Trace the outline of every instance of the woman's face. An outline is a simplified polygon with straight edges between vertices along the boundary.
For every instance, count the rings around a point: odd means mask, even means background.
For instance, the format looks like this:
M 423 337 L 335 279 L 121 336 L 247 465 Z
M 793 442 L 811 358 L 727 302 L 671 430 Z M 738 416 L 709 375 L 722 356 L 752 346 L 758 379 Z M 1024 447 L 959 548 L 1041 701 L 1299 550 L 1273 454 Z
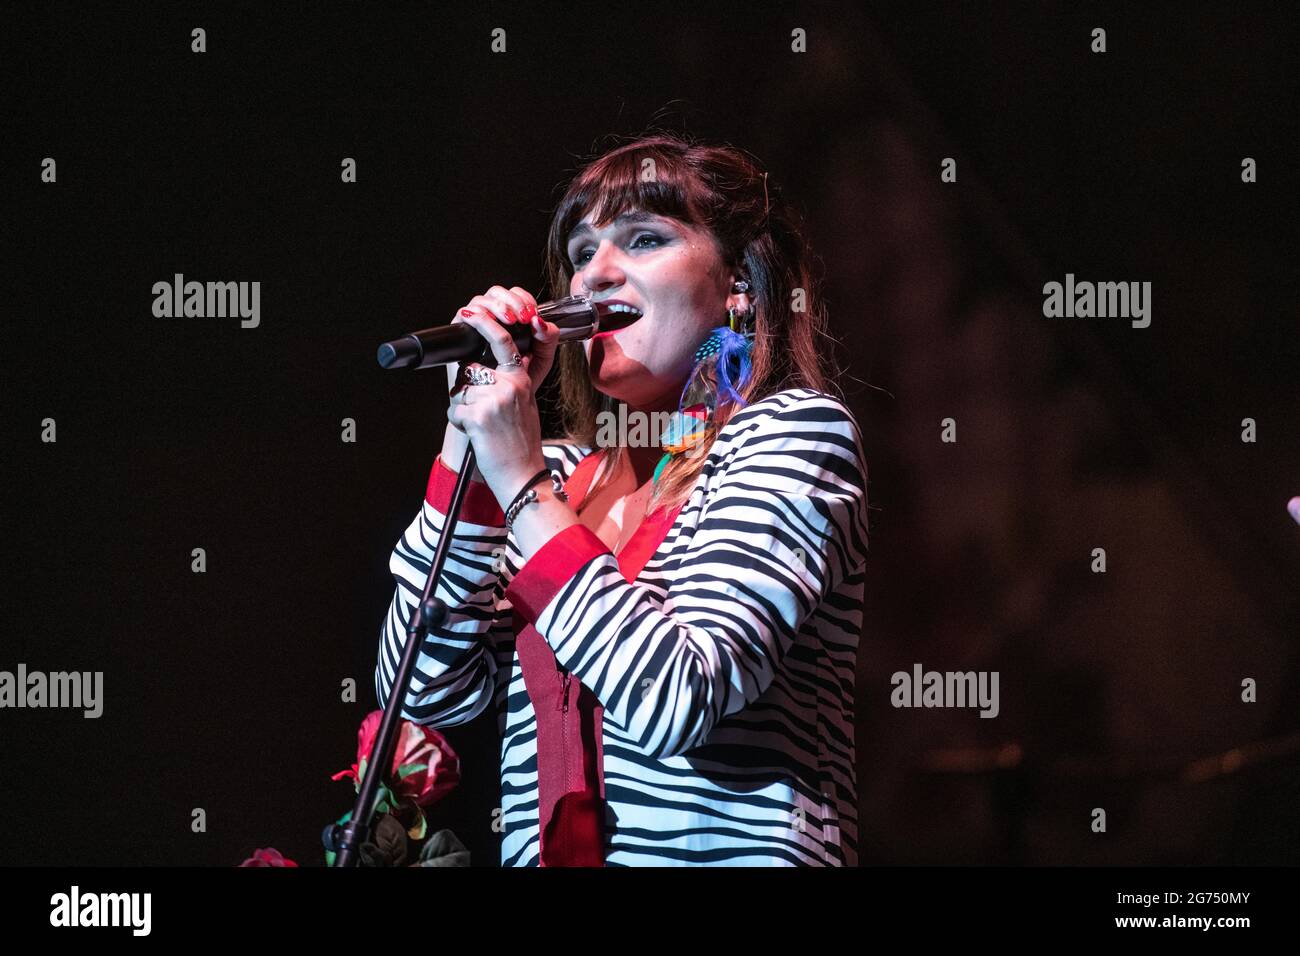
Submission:
M 724 323 L 732 277 L 725 267 L 711 232 L 677 220 L 632 209 L 597 230 L 586 217 L 569 234 L 566 251 L 575 270 L 569 287 L 572 295 L 588 293 L 597 301 L 618 300 L 642 310 L 642 317 L 626 327 L 597 335 L 584 343 L 591 380 L 599 391 L 643 410 L 675 409 L 683 386 L 694 364 L 693 356 L 711 329 Z

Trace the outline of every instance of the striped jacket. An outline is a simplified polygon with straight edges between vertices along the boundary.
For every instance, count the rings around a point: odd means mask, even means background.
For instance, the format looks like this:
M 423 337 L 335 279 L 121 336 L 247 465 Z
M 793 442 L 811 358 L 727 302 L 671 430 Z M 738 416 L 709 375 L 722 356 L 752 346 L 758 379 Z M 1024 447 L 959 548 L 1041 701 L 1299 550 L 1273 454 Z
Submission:
M 537 612 L 532 623 L 562 664 L 604 705 L 605 865 L 856 865 L 858 833 L 854 732 L 855 662 L 862 617 L 866 536 L 866 471 L 857 424 L 839 399 L 801 387 L 776 393 L 735 413 L 716 438 L 689 498 L 635 583 L 627 583 L 610 551 L 596 537 L 565 580 L 536 560 L 523 562 L 491 493 L 482 483 L 471 484 L 437 594 L 452 611 L 423 647 L 402 716 L 423 725 L 446 727 L 468 722 L 494 705 L 501 738 L 502 865 L 536 866 L 539 852 L 536 724 L 515 649 L 510 596 L 524 583 Z M 424 505 L 392 552 L 390 567 L 397 586 L 382 629 L 375 690 L 386 706 L 410 617 L 424 584 L 449 501 L 450 470 L 435 462 Z M 545 462 L 566 479 L 592 448 L 546 442 Z

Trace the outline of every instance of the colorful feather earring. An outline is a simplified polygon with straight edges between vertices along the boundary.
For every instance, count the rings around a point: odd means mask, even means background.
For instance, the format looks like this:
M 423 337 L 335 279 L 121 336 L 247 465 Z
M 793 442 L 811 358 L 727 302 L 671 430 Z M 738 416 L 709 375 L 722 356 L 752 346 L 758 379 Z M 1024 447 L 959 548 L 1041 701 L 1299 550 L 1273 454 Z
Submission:
M 738 316 L 734 308 L 729 310 L 728 325 L 715 328 L 694 355 L 695 365 L 682 392 L 678 407 L 661 438 L 661 445 L 666 453 L 657 465 L 653 479 L 657 483 L 663 470 L 674 456 L 688 450 L 705 438 L 720 403 L 729 401 L 744 405 L 745 401 L 739 392 L 749 383 L 754 334 L 752 326 L 752 312 Z M 747 291 L 748 285 L 742 282 L 737 284 L 737 291 Z

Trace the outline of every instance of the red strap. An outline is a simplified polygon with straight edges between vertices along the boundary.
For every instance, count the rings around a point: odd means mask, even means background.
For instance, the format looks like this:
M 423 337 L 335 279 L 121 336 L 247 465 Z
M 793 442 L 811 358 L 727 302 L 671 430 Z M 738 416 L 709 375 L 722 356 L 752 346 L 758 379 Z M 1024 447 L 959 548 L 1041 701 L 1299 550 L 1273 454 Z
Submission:
M 540 866 L 604 866 L 603 705 L 574 675 L 562 672 L 547 641 L 516 612 L 514 619 L 516 643 L 526 687 L 536 715 L 537 730 Z M 634 582 L 660 545 L 681 510 L 681 505 L 669 511 L 661 509 L 644 519 L 617 559 L 626 581 Z M 575 510 L 590 488 L 598 462 L 606 457 L 604 449 L 583 459 L 564 487 Z

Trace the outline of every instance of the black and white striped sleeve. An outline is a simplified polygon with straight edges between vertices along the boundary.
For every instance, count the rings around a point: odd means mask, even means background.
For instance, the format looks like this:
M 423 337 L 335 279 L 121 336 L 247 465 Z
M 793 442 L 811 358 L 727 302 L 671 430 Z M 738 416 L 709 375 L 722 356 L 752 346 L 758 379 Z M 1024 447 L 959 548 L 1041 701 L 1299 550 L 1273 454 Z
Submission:
M 507 537 L 502 511 L 486 483 L 471 482 L 435 595 L 449 606 L 449 613 L 443 624 L 426 635 L 404 703 L 402 717 L 419 724 L 440 727 L 468 722 L 488 707 L 495 688 L 496 661 L 484 639 L 495 618 L 501 560 Z M 386 707 L 411 618 L 426 581 L 434 553 L 441 536 L 457 475 L 438 460 L 432 468 L 422 508 L 397 544 L 388 563 L 397 587 L 383 624 L 376 676 L 376 693 L 381 707 Z
M 605 716 L 655 759 L 678 755 L 703 742 L 718 721 L 755 701 L 770 685 L 803 622 L 838 583 L 862 568 L 866 550 L 866 471 L 856 422 L 838 399 L 806 390 L 798 397 L 776 395 L 733 416 L 710 451 L 712 469 L 701 516 L 682 560 L 666 570 L 671 583 L 664 600 L 624 578 L 612 553 L 589 529 L 577 524 L 557 534 L 522 567 L 505 592 L 512 605 L 546 638 L 560 664 L 575 674 L 605 706 Z

